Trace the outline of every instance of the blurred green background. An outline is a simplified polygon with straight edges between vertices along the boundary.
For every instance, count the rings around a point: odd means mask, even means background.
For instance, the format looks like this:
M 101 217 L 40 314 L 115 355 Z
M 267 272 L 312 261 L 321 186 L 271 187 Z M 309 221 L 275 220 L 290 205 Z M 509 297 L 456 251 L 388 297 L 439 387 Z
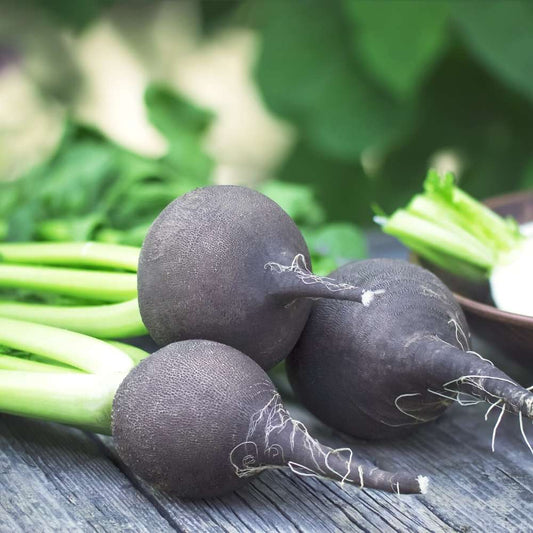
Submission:
M 195 1 L 31 0 L 16 2 L 0 1 L 0 239 L 97 240 L 140 244 L 150 222 L 169 201 L 191 188 L 211 183 L 238 183 L 257 187 L 280 203 L 297 221 L 309 242 L 317 271 L 324 272 L 344 261 L 365 255 L 365 241 L 360 229 L 372 224 L 372 204 L 390 213 L 419 190 L 428 167 L 455 172 L 462 188 L 480 198 L 533 186 L 533 4 L 527 1 L 365 1 L 343 0 Z

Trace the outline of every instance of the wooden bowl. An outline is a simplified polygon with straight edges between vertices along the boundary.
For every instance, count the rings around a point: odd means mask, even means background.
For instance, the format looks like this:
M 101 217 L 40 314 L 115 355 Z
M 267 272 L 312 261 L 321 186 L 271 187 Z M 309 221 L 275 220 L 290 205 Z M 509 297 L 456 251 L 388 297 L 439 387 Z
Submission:
M 451 274 L 414 256 L 414 260 L 435 273 L 450 287 L 464 311 L 472 332 L 479 337 L 496 346 L 504 355 L 514 359 L 526 367 L 533 368 L 533 317 L 503 311 L 495 307 L 491 298 L 489 284 L 472 282 Z M 533 191 L 525 191 L 491 198 L 483 202 L 488 206 L 501 215 L 514 217 L 519 223 L 525 223 L 533 220 Z M 533 265 L 531 274 L 533 277 Z

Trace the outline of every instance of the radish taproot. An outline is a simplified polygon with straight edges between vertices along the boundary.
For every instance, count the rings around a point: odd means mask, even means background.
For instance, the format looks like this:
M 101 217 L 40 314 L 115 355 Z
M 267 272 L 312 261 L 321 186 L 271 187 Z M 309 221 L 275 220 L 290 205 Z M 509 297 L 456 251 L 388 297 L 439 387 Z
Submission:
M 171 203 L 153 223 L 142 246 L 138 274 L 139 305 L 143 321 L 154 340 L 161 346 L 180 340 L 200 338 L 212 340 L 233 346 L 250 356 L 265 369 L 271 368 L 291 351 L 303 328 L 311 308 L 311 298 L 326 297 L 368 303 L 373 297 L 372 292 L 347 284 L 338 284 L 333 280 L 313 275 L 308 269 L 310 262 L 308 250 L 301 233 L 287 214 L 274 202 L 259 192 L 241 186 L 212 186 L 194 190 Z
M 15 346 L 24 346 L 24 337 L 36 332 L 47 337 L 46 355 L 53 360 L 55 356 L 83 369 L 89 366 L 99 372 L 94 374 L 68 371 L 43 372 L 39 363 L 34 371 L 27 371 L 26 363 L 18 370 L 0 370 L 0 411 L 13 414 L 62 422 L 113 435 L 118 455 L 132 472 L 158 487 L 182 497 L 202 498 L 222 495 L 242 487 L 252 476 L 266 469 L 288 466 L 296 474 L 317 476 L 391 492 L 410 493 L 425 492 L 428 482 L 426 478 L 405 473 L 392 473 L 358 462 L 350 449 L 335 450 L 324 446 L 311 437 L 303 425 L 290 417 L 267 374 L 254 362 L 236 349 L 211 341 L 193 340 L 174 343 L 143 359 L 139 365 L 130 370 L 133 363 L 119 349 L 101 341 L 47 326 L 10 321 L 14 331 L 1 340 Z M 107 352 L 92 360 L 87 350 L 91 345 Z M 44 350 L 34 341 L 31 347 L 39 351 Z M 79 351 L 76 340 L 83 341 Z M 102 368 L 102 363 L 107 364 L 109 372 Z
M 518 414 L 524 437 L 522 417 L 533 418 L 533 393 L 523 388 L 487 360 L 470 350 L 470 334 L 462 310 L 447 287 L 433 274 L 419 266 L 393 259 L 373 259 L 347 264 L 330 274 L 341 282 L 360 285 L 384 292 L 365 310 L 348 302 L 316 301 L 303 334 L 287 360 L 289 378 L 296 393 L 306 407 L 325 423 L 353 436 L 368 438 L 384 438 L 407 433 L 420 424 L 437 419 L 454 400 L 462 402 L 465 393 L 474 401 L 484 400 L 499 408 Z

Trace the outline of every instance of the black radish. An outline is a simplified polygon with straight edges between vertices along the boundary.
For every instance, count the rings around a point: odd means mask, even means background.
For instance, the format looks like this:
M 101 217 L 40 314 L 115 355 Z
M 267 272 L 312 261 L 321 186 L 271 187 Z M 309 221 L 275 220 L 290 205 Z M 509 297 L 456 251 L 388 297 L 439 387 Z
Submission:
M 313 275 L 308 268 L 310 261 L 308 249 L 300 232 L 289 216 L 274 202 L 259 192 L 241 186 L 212 186 L 194 190 L 177 199 L 164 209 L 152 225 L 142 246 L 138 274 L 139 307 L 143 321 L 155 341 L 161 346 L 180 340 L 199 338 L 213 340 L 235 347 L 250 356 L 265 369 L 271 368 L 291 351 L 303 328 L 311 309 L 311 298 L 326 297 L 368 303 L 374 295 L 350 284 L 337 284 L 333 280 Z
M 406 473 L 391 473 L 359 462 L 349 448 L 334 450 L 324 446 L 310 436 L 304 426 L 290 417 L 267 374 L 251 359 L 235 349 L 212 341 L 194 340 L 173 343 L 146 358 L 136 352 L 133 357 L 142 361 L 135 367 L 120 345 L 114 346 L 86 336 L 45 326 L 0 318 L 13 332 L 3 334 L 2 342 L 15 348 L 30 349 L 50 360 L 70 363 L 71 368 L 57 367 L 43 371 L 46 364 L 20 359 L 20 370 L 16 370 L 16 357 L 9 357 L 10 370 L 0 370 L 0 411 L 13 414 L 56 421 L 112 434 L 119 456 L 132 472 L 159 488 L 187 498 L 202 498 L 222 495 L 242 487 L 254 475 L 266 469 L 288 467 L 297 474 L 321 477 L 391 492 L 416 493 L 425 491 L 428 479 Z M 35 332 L 49 340 L 44 346 L 30 339 Z
M 238 489 L 254 475 L 268 468 L 290 467 L 295 473 L 318 476 L 392 492 L 417 493 L 426 488 L 427 479 L 406 474 L 395 474 L 361 465 L 348 449 L 334 450 L 322 445 L 310 436 L 302 424 L 292 419 L 281 403 L 279 395 L 265 372 L 251 359 L 234 348 L 210 341 L 192 340 L 171 344 L 144 360 L 130 372 L 118 389 L 113 404 L 113 436 L 120 456 L 136 474 L 153 484 L 180 496 L 196 498 L 218 496 Z
M 470 349 L 470 334 L 463 312 L 450 291 L 435 275 L 420 267 L 400 260 L 374 259 L 346 264 L 331 274 L 341 282 L 360 285 L 375 291 L 383 291 L 366 310 L 349 302 L 316 301 L 302 336 L 287 361 L 289 378 L 297 395 L 308 409 L 324 422 L 350 435 L 366 438 L 383 438 L 406 434 L 421 424 L 438 418 L 454 400 L 463 403 L 485 401 L 502 410 L 499 421 L 506 411 L 518 414 L 522 433 L 526 441 L 522 417 L 533 418 L 533 393 L 519 385 L 488 361 Z

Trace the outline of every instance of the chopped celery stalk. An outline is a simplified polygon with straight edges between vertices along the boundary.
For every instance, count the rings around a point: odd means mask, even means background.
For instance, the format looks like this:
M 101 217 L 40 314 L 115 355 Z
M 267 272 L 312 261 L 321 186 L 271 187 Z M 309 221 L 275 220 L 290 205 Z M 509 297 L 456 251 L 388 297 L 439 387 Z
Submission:
M 137 272 L 140 249 L 136 247 L 114 244 L 89 242 L 81 243 L 0 243 L 0 260 L 11 263 L 74 266 L 88 266 L 106 269 L 118 269 Z
M 137 294 L 136 273 L 108 272 L 57 267 L 52 267 L 17 265 L 0 262 L 0 287 L 25 289 L 57 293 L 59 294 L 101 301 L 122 301 L 135 298 Z
M 432 221 L 441 226 L 454 231 L 458 229 L 469 233 L 480 241 L 484 245 L 492 248 L 494 243 L 490 235 L 482 226 L 475 224 L 471 224 L 469 219 L 443 202 L 440 198 L 435 198 L 423 195 L 416 195 L 408 205 L 407 210 L 410 213 Z
M 386 222 L 382 228 L 384 232 L 395 236 L 401 240 L 405 238 L 418 242 L 422 245 L 453 256 L 458 259 L 464 260 L 482 268 L 489 269 L 493 266 L 496 258 L 494 252 L 473 237 L 469 233 L 458 228 L 453 231 L 436 223 L 412 214 L 400 209 L 395 212 Z
M 91 373 L 127 373 L 133 366 L 131 358 L 121 350 L 103 341 L 78 333 L 40 324 L 5 318 L 0 318 L 0 344 L 19 350 L 43 356 Z
M 437 197 L 462 216 L 468 222 L 466 228 L 483 228 L 484 233 L 494 244 L 496 248 L 504 250 L 511 249 L 521 238 L 518 226 L 514 221 L 505 219 L 472 197 L 455 185 L 455 180 L 453 174 L 449 173 L 442 177 L 434 170 L 430 170 L 424 184 L 425 192 L 430 196 Z
M 119 303 L 102 305 L 72 307 L 13 302 L 0 302 L 0 317 L 5 317 L 54 326 L 100 338 L 123 338 L 144 335 L 147 331 L 141 319 L 137 299 L 133 299 L 128 301 Z
M 57 366 L 53 364 L 48 364 L 28 359 L 6 355 L 0 355 L 0 369 L 9 370 L 15 370 L 33 372 L 37 372 L 58 373 L 62 372 L 73 373 L 79 373 L 79 371 L 75 369 L 62 366 Z
M 140 361 L 144 359 L 150 355 L 149 353 L 137 347 L 124 343 L 116 341 L 106 341 L 110 344 L 120 349 L 128 355 L 136 366 Z
M 455 258 L 444 253 L 439 252 L 428 246 L 421 245 L 418 241 L 407 238 L 402 238 L 401 242 L 419 256 L 424 258 L 439 267 L 455 275 L 469 279 L 473 281 L 482 281 L 487 279 L 486 270 L 482 269 L 464 261 Z
M 117 389 L 125 376 L 121 374 L 95 375 L 79 373 L 44 373 L 4 370 L 0 370 L 0 411 L 10 414 L 36 418 L 79 426 L 101 433 L 110 433 L 112 403 Z

